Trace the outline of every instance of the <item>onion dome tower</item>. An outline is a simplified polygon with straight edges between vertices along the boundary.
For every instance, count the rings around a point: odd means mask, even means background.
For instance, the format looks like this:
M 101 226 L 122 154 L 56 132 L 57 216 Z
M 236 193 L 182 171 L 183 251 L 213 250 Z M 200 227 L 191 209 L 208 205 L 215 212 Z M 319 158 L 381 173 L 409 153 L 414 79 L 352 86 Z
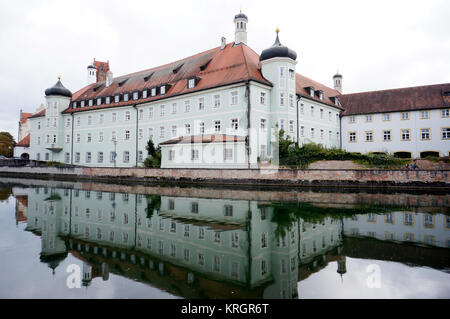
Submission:
M 336 90 L 340 92 L 338 93 L 342 93 L 342 82 L 343 76 L 338 72 L 333 76 L 334 88 Z
M 56 84 L 52 87 L 45 90 L 45 95 L 48 96 L 59 96 L 72 97 L 72 95 L 71 91 L 64 87 L 60 80 L 60 77 L 58 77 L 58 80 Z
M 235 45 L 237 45 L 241 43 L 246 44 L 247 44 L 247 33 L 246 26 L 248 22 L 248 17 L 244 14 L 241 11 L 239 14 L 235 15 L 234 21 L 235 27 Z
M 297 58 L 297 53 L 293 50 L 289 48 L 286 46 L 282 45 L 279 39 L 279 29 L 276 29 L 276 38 L 274 44 L 270 47 L 262 51 L 262 52 L 260 56 L 260 61 L 262 61 L 277 57 L 284 57 L 289 58 L 295 61 Z

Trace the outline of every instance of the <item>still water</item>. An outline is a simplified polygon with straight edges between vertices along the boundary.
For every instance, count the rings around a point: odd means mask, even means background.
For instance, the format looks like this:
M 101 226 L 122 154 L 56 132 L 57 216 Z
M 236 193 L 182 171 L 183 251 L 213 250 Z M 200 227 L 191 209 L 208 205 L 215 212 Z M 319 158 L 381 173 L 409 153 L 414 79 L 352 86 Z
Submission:
M 305 189 L 290 190 L 224 189 L 185 187 L 134 186 L 10 179 L 0 181 L 0 298 L 311 298 L 450 298 L 450 234 L 449 195 L 445 193 L 413 193 L 409 192 L 379 193 L 372 191 L 315 190 Z

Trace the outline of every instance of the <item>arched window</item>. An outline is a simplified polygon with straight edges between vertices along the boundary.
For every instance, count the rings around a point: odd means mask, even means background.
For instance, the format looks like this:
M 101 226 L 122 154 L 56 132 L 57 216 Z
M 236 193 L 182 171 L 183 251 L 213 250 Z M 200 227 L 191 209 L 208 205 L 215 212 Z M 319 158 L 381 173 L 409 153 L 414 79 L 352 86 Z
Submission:
M 243 27 L 243 22 L 241 22 L 241 30 Z

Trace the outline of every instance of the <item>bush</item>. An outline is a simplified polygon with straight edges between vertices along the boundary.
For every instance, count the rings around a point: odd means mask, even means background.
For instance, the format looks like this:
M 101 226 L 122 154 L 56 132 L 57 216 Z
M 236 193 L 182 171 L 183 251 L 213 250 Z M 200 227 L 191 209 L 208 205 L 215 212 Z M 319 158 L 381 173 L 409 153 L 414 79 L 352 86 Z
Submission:
M 409 160 L 400 159 L 383 153 L 373 154 L 368 154 L 352 153 L 341 149 L 333 148 L 329 149 L 319 144 L 311 143 L 305 144 L 300 147 L 288 137 L 284 137 L 284 131 L 280 129 L 279 136 L 279 155 L 280 165 L 295 167 L 307 168 L 310 163 L 322 160 L 351 160 L 364 165 L 381 167 L 385 168 L 402 166 L 411 161 Z
M 143 163 L 143 166 L 147 168 L 160 168 L 161 164 L 161 149 L 159 145 L 157 146 L 159 147 L 155 148 L 153 141 L 150 139 L 147 144 L 146 148 L 149 157 L 146 158 Z

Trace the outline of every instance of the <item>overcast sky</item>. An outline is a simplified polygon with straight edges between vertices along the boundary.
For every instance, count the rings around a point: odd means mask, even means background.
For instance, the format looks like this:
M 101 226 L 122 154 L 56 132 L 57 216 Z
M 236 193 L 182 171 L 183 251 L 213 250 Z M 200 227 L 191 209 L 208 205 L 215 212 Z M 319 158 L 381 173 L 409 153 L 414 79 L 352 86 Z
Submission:
M 228 42 L 234 41 L 234 16 L 240 10 L 248 16 L 248 45 L 258 53 L 274 43 L 275 29 L 280 27 L 280 41 L 298 53 L 296 71 L 332 88 L 332 77 L 338 68 L 343 77 L 344 93 L 450 82 L 450 1 L 446 0 L 391 0 L 363 1 L 359 0 L 271 1 L 260 0 L 194 1 L 185 0 L 155 1 L 94 1 L 20 1 L 0 0 L 0 131 L 10 131 L 17 139 L 17 124 L 21 107 L 26 112 L 33 112 L 44 100 L 44 90 L 56 83 L 58 74 L 62 76 L 62 83 L 74 93 L 86 84 L 87 74 L 86 66 L 94 60 L 109 61 L 114 76 L 127 74 L 174 61 L 220 45 L 220 36 L 225 36 Z

